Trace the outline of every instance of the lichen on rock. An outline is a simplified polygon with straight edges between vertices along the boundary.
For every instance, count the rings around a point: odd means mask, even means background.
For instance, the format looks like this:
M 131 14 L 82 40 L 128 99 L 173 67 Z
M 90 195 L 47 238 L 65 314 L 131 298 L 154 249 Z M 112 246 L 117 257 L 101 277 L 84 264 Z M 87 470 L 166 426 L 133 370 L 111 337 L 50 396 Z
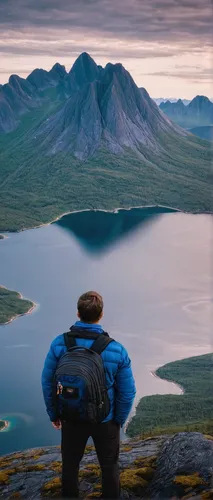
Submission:
M 180 433 L 173 436 L 161 436 L 145 440 L 129 441 L 127 445 L 121 446 L 120 461 L 119 459 L 121 484 L 122 489 L 121 498 L 126 500 L 153 499 L 180 498 L 184 500 L 192 499 L 213 500 L 211 478 L 213 467 L 213 441 L 206 436 L 198 433 Z M 9 455 L 0 459 L 0 499 L 7 500 L 14 498 L 34 499 L 40 500 L 44 497 L 49 498 L 61 498 L 61 457 L 60 448 L 54 446 Z M 82 461 L 79 475 L 80 495 L 81 499 L 97 498 L 101 497 L 101 470 L 93 449 L 90 449 L 85 455 Z M 125 446 L 131 447 L 131 451 L 124 451 Z

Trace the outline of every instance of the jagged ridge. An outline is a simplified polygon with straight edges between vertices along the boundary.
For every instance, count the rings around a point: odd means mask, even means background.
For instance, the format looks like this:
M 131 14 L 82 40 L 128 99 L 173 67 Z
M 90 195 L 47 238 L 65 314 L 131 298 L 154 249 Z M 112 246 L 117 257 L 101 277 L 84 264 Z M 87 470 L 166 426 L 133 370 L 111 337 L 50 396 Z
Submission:
M 33 139 L 37 139 L 37 145 L 45 148 L 47 153 L 52 154 L 64 151 L 72 152 L 77 158 L 84 159 L 92 155 L 99 147 L 103 146 L 113 153 L 122 153 L 126 147 L 139 152 L 143 156 L 143 146 L 150 148 L 156 153 L 162 149 L 160 134 L 172 134 L 177 133 L 184 136 L 184 132 L 173 125 L 165 118 L 157 106 L 144 89 L 139 90 L 132 78 L 121 64 L 107 64 L 105 68 L 99 67 L 87 53 L 83 53 L 78 58 L 68 74 L 63 66 L 57 64 L 48 72 L 41 69 L 34 70 L 25 80 L 15 76 L 11 77 L 9 83 L 0 90 L 0 99 L 2 98 L 0 129 L 5 132 L 9 132 L 18 126 L 19 120 L 22 115 L 34 107 L 40 106 L 49 96 L 44 92 L 54 86 L 58 91 L 53 99 L 63 96 L 64 103 L 56 113 L 46 119 L 36 132 Z

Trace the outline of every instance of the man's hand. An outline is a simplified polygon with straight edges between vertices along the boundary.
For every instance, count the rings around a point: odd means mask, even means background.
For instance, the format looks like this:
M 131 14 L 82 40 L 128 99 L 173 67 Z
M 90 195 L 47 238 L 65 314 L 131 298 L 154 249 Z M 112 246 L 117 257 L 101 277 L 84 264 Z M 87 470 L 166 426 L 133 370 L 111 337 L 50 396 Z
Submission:
M 57 430 L 60 430 L 61 428 L 61 422 L 58 418 L 58 420 L 54 422 L 52 422 L 53 427 Z

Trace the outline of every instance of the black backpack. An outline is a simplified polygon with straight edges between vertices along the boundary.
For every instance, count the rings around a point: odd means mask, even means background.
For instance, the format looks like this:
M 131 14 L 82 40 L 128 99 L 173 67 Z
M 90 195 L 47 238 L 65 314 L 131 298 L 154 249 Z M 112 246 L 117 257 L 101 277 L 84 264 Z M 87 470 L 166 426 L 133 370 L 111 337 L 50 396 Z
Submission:
M 54 377 L 53 392 L 57 415 L 60 419 L 68 421 L 82 421 L 90 423 L 101 423 L 108 415 L 110 411 L 110 403 L 107 390 L 104 366 L 101 354 L 108 345 L 113 341 L 105 331 L 101 334 L 93 332 L 85 332 L 83 328 L 71 327 L 70 331 L 64 334 L 64 339 L 67 351 L 59 360 Z M 93 339 L 94 341 L 90 349 L 76 344 L 76 338 Z

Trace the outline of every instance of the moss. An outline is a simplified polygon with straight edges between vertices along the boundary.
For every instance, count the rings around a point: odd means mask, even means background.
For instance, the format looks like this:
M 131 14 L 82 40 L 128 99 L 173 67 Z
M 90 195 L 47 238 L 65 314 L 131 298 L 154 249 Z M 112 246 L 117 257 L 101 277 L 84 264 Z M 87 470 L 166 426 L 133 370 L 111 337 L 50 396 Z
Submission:
M 87 478 L 92 477 L 97 474 L 94 473 L 96 472 L 89 470 L 85 469 L 81 471 L 80 470 L 79 477 L 82 478 Z
M 4 458 L 0 459 L 0 469 L 2 469 L 6 467 L 11 464 L 11 462 L 15 461 L 14 460 L 13 458 L 9 458 L 3 457 Z
M 174 480 L 173 481 L 174 484 L 179 485 L 185 487 L 191 487 L 193 488 L 197 486 L 206 485 L 207 483 L 200 477 L 198 473 L 195 473 L 191 475 L 182 475 L 176 476 Z
M 94 486 L 94 490 L 96 490 L 101 491 L 102 489 L 102 484 L 100 483 L 96 483 Z
M 18 472 L 24 471 L 22 472 L 32 472 L 41 471 L 46 469 L 46 466 L 43 464 L 36 464 L 32 465 L 25 465 L 27 466 L 20 467 L 16 470 L 18 470 Z
M 136 494 L 137 495 L 141 495 L 146 487 L 147 487 L 148 483 L 140 474 L 141 469 L 128 469 L 120 473 L 120 475 L 121 487 Z
M 32 455 L 26 458 L 29 459 L 38 460 L 41 456 L 41 454 L 36 454 L 38 455 Z
M 3 485 L 8 484 L 9 480 L 9 475 L 5 472 L 0 472 L 0 486 Z
M 148 480 L 152 479 L 153 476 L 155 471 L 154 470 L 153 468 L 149 467 L 143 467 L 135 471 L 136 475 L 138 475 L 144 479 L 148 481 Z
M 124 452 L 128 452 L 132 451 L 133 447 L 132 449 L 132 446 L 126 446 L 122 448 L 121 451 Z
M 93 492 L 89 494 L 88 494 L 86 498 L 88 499 L 93 498 L 102 498 L 100 496 L 100 492 Z
M 201 492 L 201 499 L 204 500 L 213 500 L 213 489 L 211 489 L 211 490 L 203 492 L 202 494 Z
M 8 469 L 4 471 L 8 476 L 15 475 L 13 474 L 17 473 L 17 468 L 11 468 L 13 469 Z
M 22 453 L 15 453 L 13 454 L 9 457 L 8 458 L 12 461 L 18 460 L 22 460 L 26 458 L 24 454 Z
M 33 459 L 36 460 L 40 458 L 41 456 L 45 454 L 45 450 L 44 450 L 41 448 L 30 452 L 31 453 L 27 454 L 27 457 L 25 458 L 29 459 Z
M 61 479 L 58 477 L 57 477 L 44 484 L 42 487 L 41 491 L 43 496 L 46 496 L 51 498 L 57 495 L 59 495 L 61 487 Z
M 86 465 L 87 469 L 94 470 L 92 471 L 100 472 L 100 466 L 98 464 L 90 463 L 92 464 L 88 464 Z
M 204 434 L 204 437 L 209 440 L 213 440 L 213 436 L 208 434 Z
M 87 454 L 91 452 L 95 451 L 95 447 L 92 445 L 88 445 L 87 447 L 86 445 L 85 453 Z
M 62 462 L 60 461 L 55 461 L 51 463 L 48 467 L 49 469 L 55 471 L 53 472 L 61 473 L 62 466 Z
M 157 456 L 144 457 L 142 456 L 140 457 L 138 457 L 134 462 L 133 460 L 133 465 L 140 468 L 141 467 L 150 467 L 154 468 L 155 467 L 156 459 L 157 461 Z

